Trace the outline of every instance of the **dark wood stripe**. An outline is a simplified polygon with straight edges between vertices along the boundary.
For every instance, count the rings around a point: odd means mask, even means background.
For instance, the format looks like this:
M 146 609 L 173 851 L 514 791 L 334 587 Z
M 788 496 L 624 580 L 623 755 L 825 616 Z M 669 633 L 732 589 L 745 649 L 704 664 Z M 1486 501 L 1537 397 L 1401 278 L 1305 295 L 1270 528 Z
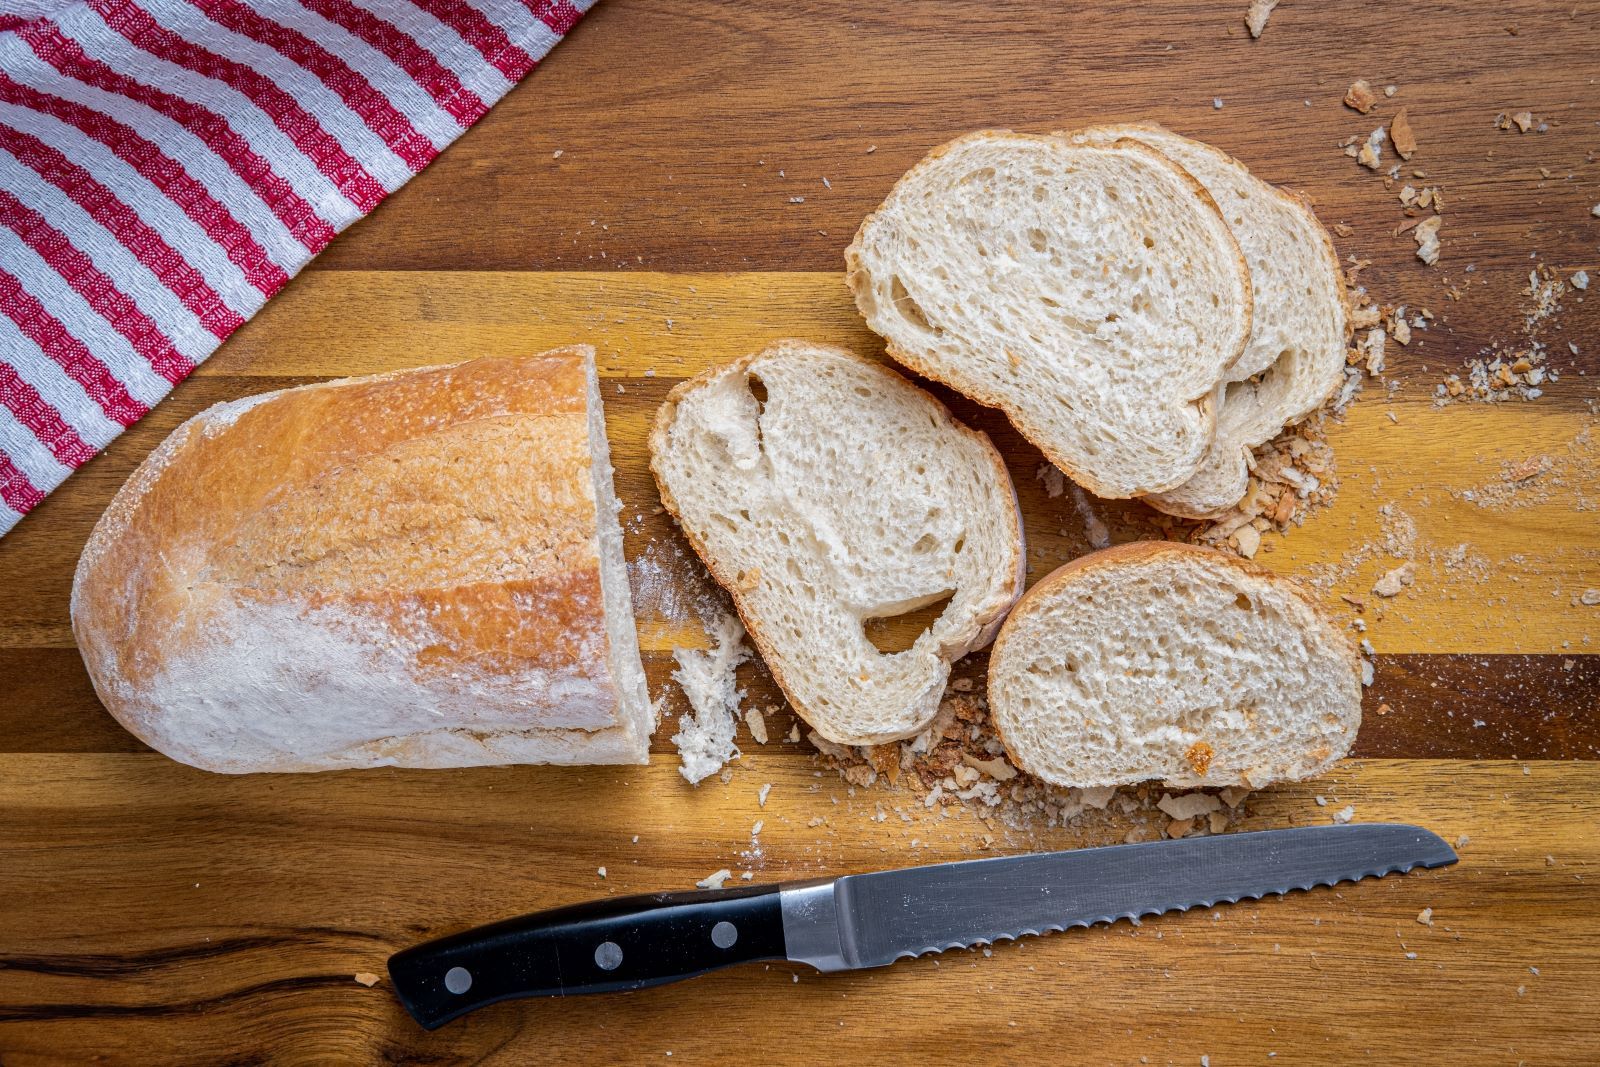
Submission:
M 1545 759 L 1600 760 L 1600 655 L 1380 655 L 1373 686 L 1366 692 L 1364 725 L 1353 754 L 1370 758 Z M 75 649 L 0 649 L 0 678 L 15 679 L 6 715 L 0 716 L 0 752 L 137 752 L 149 750 L 125 731 L 100 707 Z M 769 745 L 760 751 L 812 752 L 807 742 L 792 746 L 783 741 L 795 719 L 763 668 L 747 667 L 742 676 L 747 692 L 745 707 L 776 707 L 768 717 Z M 670 676 L 674 664 L 666 653 L 645 656 L 652 692 L 667 694 L 666 719 L 657 732 L 651 749 L 657 756 L 672 757 L 676 718 L 688 709 Z M 957 677 L 971 677 L 981 689 L 984 655 L 960 663 Z M 739 744 L 756 748 L 746 729 L 740 727 Z

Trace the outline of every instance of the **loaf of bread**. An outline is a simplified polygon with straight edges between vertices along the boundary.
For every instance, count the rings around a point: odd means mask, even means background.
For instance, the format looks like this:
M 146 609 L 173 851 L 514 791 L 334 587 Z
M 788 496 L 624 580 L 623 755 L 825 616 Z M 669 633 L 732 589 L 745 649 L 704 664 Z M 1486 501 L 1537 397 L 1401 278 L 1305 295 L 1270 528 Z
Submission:
M 1161 151 L 1197 179 L 1220 207 L 1248 265 L 1254 298 L 1252 328 L 1245 352 L 1227 372 L 1218 411 L 1218 424 L 1213 442 L 1197 472 L 1182 486 L 1145 498 L 1161 510 L 1188 518 L 1211 518 L 1228 510 L 1246 494 L 1251 450 L 1318 409 L 1343 380 L 1348 315 L 1344 285 L 1333 243 L 1305 200 L 1254 177 L 1243 164 L 1220 150 L 1154 125 L 1124 124 L 1093 127 L 1067 135 L 1076 143 L 1109 145 L 1133 139 Z
M 992 720 L 1016 766 L 1058 786 L 1118 786 L 1156 779 L 1175 787 L 1259 786 L 1315 776 L 1349 751 L 1361 722 L 1361 671 L 1353 646 L 1296 584 L 1245 561 L 1208 549 L 1161 541 L 1121 545 L 1076 559 L 1041 580 L 1019 601 L 1000 632 L 990 659 L 989 695 Z
M 650 443 L 651 463 L 663 500 L 712 574 L 729 592 L 750 636 L 795 710 L 825 739 L 842 744 L 878 743 L 914 735 L 935 717 L 953 660 L 988 644 L 1023 585 L 1024 559 L 1020 516 L 1010 475 L 989 438 L 962 425 L 933 397 L 889 369 L 838 349 L 791 340 L 713 370 L 675 388 L 661 409 Z M 907 649 L 881 651 L 867 633 L 872 622 L 934 607 L 946 604 Z
M 524 358 L 494 358 L 289 389 L 212 407 L 182 425 L 138 467 L 95 527 L 78 565 L 72 593 L 72 626 L 94 686 L 109 711 L 144 742 L 185 764 L 226 773 L 529 763 L 644 763 L 654 722 L 638 650 L 592 350 L 585 346 Z
M 1068 135 L 1037 136 L 991 130 L 963 137 L 933 152 L 899 181 L 879 208 L 863 222 L 846 254 L 847 280 L 869 328 L 885 338 L 890 356 L 912 369 L 1006 412 L 1016 427 L 1068 476 L 1098 496 L 1122 498 L 1171 490 L 1195 475 L 1215 436 L 1215 394 L 1227 371 L 1241 357 L 1251 332 L 1252 292 L 1240 247 L 1206 189 L 1163 153 L 1135 139 L 1080 145 Z

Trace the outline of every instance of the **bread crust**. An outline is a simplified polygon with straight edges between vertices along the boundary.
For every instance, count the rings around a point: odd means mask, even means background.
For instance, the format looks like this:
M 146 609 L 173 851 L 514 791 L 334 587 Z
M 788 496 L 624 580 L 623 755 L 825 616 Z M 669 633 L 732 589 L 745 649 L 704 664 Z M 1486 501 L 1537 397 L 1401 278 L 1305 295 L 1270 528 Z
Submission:
M 557 761 L 642 762 L 644 738 L 622 720 L 605 625 L 587 413 L 593 351 L 583 346 L 526 358 L 493 358 L 288 389 L 208 409 L 182 425 L 130 476 L 94 529 L 77 566 L 72 595 L 72 628 L 97 692 L 111 714 L 141 740 L 185 763 L 222 772 Z M 366 685 L 359 668 L 328 679 L 333 653 L 383 673 L 386 696 L 408 706 L 375 709 L 367 728 L 339 719 L 338 699 Z
M 885 350 L 892 359 L 918 374 L 963 393 L 979 403 L 1002 410 L 1017 429 L 1071 480 L 1098 496 L 1110 499 L 1166 491 L 1184 483 L 1191 472 L 1176 480 L 1130 494 L 1118 493 L 1050 445 L 1049 435 L 996 392 L 979 384 L 954 382 L 922 356 L 885 337 Z M 1245 326 L 1224 366 L 1224 372 L 1239 360 L 1247 347 L 1253 313 L 1253 296 L 1247 262 L 1215 202 L 1203 185 L 1166 154 L 1129 137 L 1111 146 L 1144 154 L 1170 170 L 1214 216 L 1220 237 L 1232 251 L 1232 261 L 1245 301 Z M 1026 134 L 1008 130 L 986 130 L 963 135 L 933 149 L 897 181 L 883 202 L 891 201 L 897 191 L 942 157 L 967 143 L 1016 137 L 1069 144 L 1070 133 Z M 845 282 L 859 308 L 865 311 L 868 276 L 860 261 L 860 248 L 868 229 L 883 211 L 882 205 L 863 219 L 845 253 Z M 1202 414 L 1207 428 L 1205 438 L 1208 444 L 1216 432 L 1215 386 L 1188 400 Z
M 948 663 L 991 644 L 1026 582 L 1026 554 L 1020 505 L 1012 479 L 1000 453 L 986 433 L 967 427 L 939 400 L 887 366 L 839 348 L 796 339 L 782 339 L 761 350 L 707 370 L 673 387 L 659 409 L 649 440 L 650 466 L 662 502 L 712 577 L 728 592 L 740 619 L 771 674 L 797 714 L 815 728 L 823 718 L 795 695 L 795 690 L 785 675 L 782 658 L 763 620 L 756 615 L 738 581 L 715 556 L 692 526 L 684 522 L 678 503 L 660 466 L 680 402 L 697 390 L 729 374 L 742 373 L 758 360 L 779 356 L 793 345 L 847 359 L 921 392 L 950 428 L 977 442 L 997 477 L 1010 490 L 1012 507 L 1008 514 L 1007 542 L 1015 546 L 1015 564 L 1007 594 L 979 616 L 979 632 L 967 646 L 948 657 Z M 875 743 L 885 739 L 873 739 L 836 741 L 840 744 Z
M 1026 618 L 1034 607 L 1081 574 L 1094 570 L 1113 569 L 1126 565 L 1180 557 L 1199 558 L 1231 567 L 1250 578 L 1267 581 L 1298 599 L 1313 615 L 1324 623 L 1350 671 L 1359 678 L 1362 667 L 1358 650 L 1323 607 L 1296 580 L 1278 574 L 1248 560 L 1216 550 L 1179 542 L 1157 541 L 1138 541 L 1113 546 L 1072 560 L 1043 577 L 1017 601 L 996 639 L 991 654 L 991 664 L 1004 657 L 1013 623 Z M 1006 736 L 999 718 L 991 713 L 991 724 L 1013 764 L 1028 773 L 1034 773 L 1028 760 L 1017 750 Z M 991 668 L 987 681 L 987 694 L 992 709 L 995 698 L 995 677 Z M 1359 730 L 1360 715 L 1358 709 L 1356 726 Z M 1268 784 L 1256 781 L 1252 786 Z

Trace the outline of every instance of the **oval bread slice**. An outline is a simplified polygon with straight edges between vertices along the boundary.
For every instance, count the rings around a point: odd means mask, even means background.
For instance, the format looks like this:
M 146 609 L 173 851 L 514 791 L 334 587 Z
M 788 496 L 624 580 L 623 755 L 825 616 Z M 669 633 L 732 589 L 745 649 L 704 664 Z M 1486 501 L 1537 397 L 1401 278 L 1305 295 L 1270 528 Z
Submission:
M 988 644 L 1023 585 L 1024 564 L 1020 516 L 1010 475 L 987 436 L 962 426 L 938 400 L 892 371 L 838 349 L 789 340 L 678 385 L 662 406 L 650 441 L 651 464 L 664 502 L 713 576 L 727 589 L 756 647 L 796 711 L 826 739 L 843 744 L 874 744 L 914 735 L 933 720 L 953 661 Z M 948 597 L 943 613 L 904 651 L 880 652 L 867 635 L 866 623 L 929 607 Z
M 1193 546 L 1141 541 L 1078 558 L 1044 578 L 1019 601 L 1002 628 L 991 656 L 988 698 L 994 723 L 1016 766 L 1055 785 L 1078 787 L 1126 785 L 1159 778 L 1172 787 L 1247 786 L 1316 776 L 1349 751 L 1361 722 L 1360 662 L 1348 641 L 1296 584 L 1230 555 Z
M 1214 436 L 1214 393 L 1250 335 L 1252 297 L 1246 268 L 1235 239 L 1204 188 L 1165 155 L 1133 139 L 1105 145 L 1074 145 L 1067 136 L 988 131 L 969 135 L 937 149 L 900 179 L 880 208 L 864 221 L 846 255 L 849 285 L 870 328 L 885 338 L 892 358 L 1006 413 L 1019 429 L 1071 478 L 1101 497 L 1122 498 L 1173 489 L 1195 474 Z
M 1075 143 L 1113 144 L 1133 138 L 1168 155 L 1207 188 L 1236 239 L 1250 271 L 1254 302 L 1251 334 L 1243 354 L 1227 374 L 1213 442 L 1195 475 L 1181 486 L 1146 498 L 1156 508 L 1186 518 L 1212 518 L 1232 508 L 1246 493 L 1251 450 L 1315 411 L 1343 381 L 1348 318 L 1347 299 L 1336 252 L 1328 235 L 1305 200 L 1254 177 L 1242 163 L 1218 149 L 1151 124 L 1122 124 L 1091 127 L 1068 135 Z

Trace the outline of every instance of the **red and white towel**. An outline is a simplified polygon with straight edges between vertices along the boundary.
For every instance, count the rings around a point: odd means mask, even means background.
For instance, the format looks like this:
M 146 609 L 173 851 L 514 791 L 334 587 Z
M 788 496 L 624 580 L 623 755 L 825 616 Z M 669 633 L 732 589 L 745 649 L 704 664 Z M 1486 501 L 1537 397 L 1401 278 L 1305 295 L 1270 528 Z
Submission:
M 339 233 L 413 176 L 503 96 L 574 25 L 592 0 L 0 0 L 0 535 L 166 394 Z

